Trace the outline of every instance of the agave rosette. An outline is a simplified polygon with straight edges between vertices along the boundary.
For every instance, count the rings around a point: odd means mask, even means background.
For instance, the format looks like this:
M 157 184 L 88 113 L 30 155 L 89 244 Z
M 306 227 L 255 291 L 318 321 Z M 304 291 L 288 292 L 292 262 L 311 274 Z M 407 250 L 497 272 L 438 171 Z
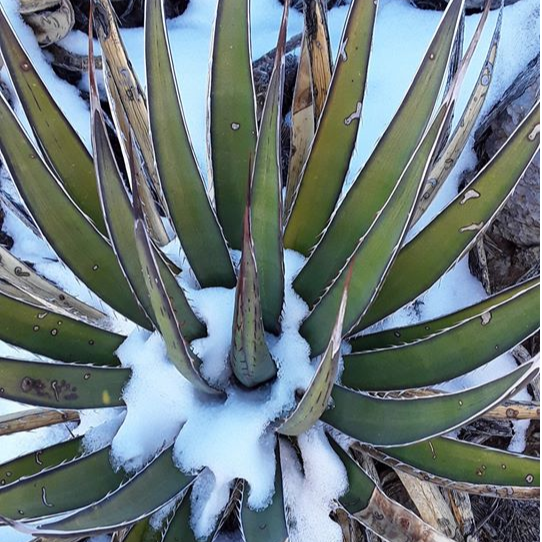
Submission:
M 287 11 L 285 7 L 265 103 L 257 121 L 251 62 L 248 1 L 218 0 L 209 84 L 209 158 L 213 198 L 209 196 L 195 158 L 182 109 L 160 0 L 147 0 L 145 30 L 147 89 L 145 94 L 132 71 L 108 0 L 93 0 L 94 28 L 102 47 L 107 92 L 124 162 L 117 161 L 91 69 L 92 155 L 88 153 L 40 79 L 4 15 L 0 11 L 0 51 L 40 149 L 29 139 L 6 100 L 0 98 L 0 154 L 31 216 L 59 259 L 106 304 L 141 328 L 161 333 L 170 363 L 208 401 L 225 401 L 233 389 L 256 390 L 272 386 L 281 368 L 268 346 L 271 335 L 281 336 L 285 290 L 285 249 L 296 251 L 306 258 L 291 286 L 309 307 L 298 332 L 309 345 L 315 373 L 288 412 L 268 425 L 276 453 L 275 495 L 268 506 L 259 512 L 248 507 L 244 480 L 235 483 L 217 531 L 233 518 L 246 541 L 279 542 L 288 537 L 280 448 L 294 446 L 296 437 L 315 426 L 325 429 L 330 445 L 346 467 L 350 487 L 336 504 L 336 513 L 353 517 L 386 540 L 449 540 L 385 495 L 353 456 L 360 450 L 395 468 L 436 483 L 484 495 L 531 498 L 538 494 L 539 468 L 536 459 L 449 438 L 443 435 L 491 411 L 537 375 L 535 361 L 478 387 L 454 393 L 417 393 L 480 367 L 537 332 L 539 279 L 531 279 L 458 312 L 408 327 L 367 334 L 364 330 L 422 295 L 471 248 L 513 190 L 539 147 L 538 107 L 533 108 L 499 152 L 436 218 L 408 243 L 404 238 L 444 181 L 465 144 L 485 98 L 499 39 L 500 17 L 483 70 L 456 130 L 449 130 L 457 93 L 487 17 L 487 7 L 467 52 L 461 53 L 463 1 L 451 0 L 399 110 L 345 196 L 340 199 L 360 123 L 377 5 L 371 0 L 352 0 L 337 57 L 332 67 L 325 12 L 319 0 L 309 0 L 292 109 L 292 149 L 284 183 L 280 157 Z M 133 474 L 111 467 L 110 446 L 88 453 L 80 436 L 0 466 L 0 515 L 8 523 L 43 537 L 83 537 L 112 532 L 116 540 L 125 542 L 191 540 L 189 490 L 199 474 L 184 474 L 173 462 L 171 442 L 145 466 Z M 110 330 L 106 315 L 65 293 L 2 248 L 0 294 L 0 339 L 57 361 L 0 360 L 0 396 L 54 411 L 123 407 L 123 390 L 132 375 L 115 354 L 126 337 Z M 208 334 L 177 279 L 180 270 L 161 250 L 175 231 L 199 288 L 236 288 L 227 383 L 219 385 L 205 377 L 191 342 Z M 169 505 L 168 514 L 156 532 L 148 517 Z M 351 345 L 340 377 L 341 344 Z M 232 249 L 242 251 L 238 267 L 232 262 Z

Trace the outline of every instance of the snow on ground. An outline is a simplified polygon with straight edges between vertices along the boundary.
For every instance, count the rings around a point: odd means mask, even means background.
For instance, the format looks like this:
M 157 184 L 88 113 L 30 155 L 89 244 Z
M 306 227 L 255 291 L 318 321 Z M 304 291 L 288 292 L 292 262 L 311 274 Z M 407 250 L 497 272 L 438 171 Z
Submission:
M 280 364 L 278 381 L 272 388 L 249 394 L 237 390 L 228 397 L 225 407 L 204 402 L 167 362 L 161 337 L 140 331 L 134 332 L 118 352 L 123 364 L 132 367 L 134 375 L 125 392 L 128 412 L 83 412 L 81 425 L 77 428 L 62 426 L 1 438 L 0 461 L 66 438 L 70 430 L 80 435 L 93 427 L 84 442 L 90 451 L 113 439 L 113 459 L 131 469 L 141 466 L 164 444 L 175 441 L 175 460 L 186 471 L 209 467 L 195 490 L 193 524 L 200 535 L 210 530 L 214 518 L 227 499 L 230 481 L 237 476 L 247 479 L 250 485 L 250 504 L 256 508 L 264 506 L 271 496 L 274 473 L 273 446 L 265 430 L 267 423 L 293 404 L 295 388 L 305 386 L 312 374 L 307 346 L 297 333 L 298 323 L 307 308 L 290 290 L 283 336 L 271 347 Z M 350 170 L 349 181 L 363 164 L 400 103 L 442 14 L 417 10 L 405 0 L 382 0 L 379 9 L 366 97 L 358 141 Z M 299 529 L 291 540 L 340 541 L 340 531 L 328 517 L 330 502 L 345 489 L 344 471 L 317 427 L 299 439 L 306 462 L 303 478 L 289 449 L 282 451 L 288 462 L 287 501 L 298 503 L 295 519 Z M 205 172 L 205 122 L 209 43 L 216 0 L 193 0 L 184 15 L 167 23 L 185 112 L 200 165 Z M 523 0 L 505 9 L 500 49 L 485 110 L 489 109 L 522 68 L 539 50 L 539 8 L 537 0 Z M 195 351 L 202 357 L 205 376 L 218 383 L 227 377 L 224 361 L 229 345 L 234 292 L 223 289 L 196 291 L 191 283 L 184 283 L 192 303 L 207 323 L 212 337 L 194 342 Z M 415 305 L 393 315 L 379 327 L 406 324 L 446 313 L 486 297 L 482 287 L 470 274 L 465 260 L 461 261 Z M 74 88 L 57 78 L 45 60 L 29 29 L 17 18 L 17 0 L 0 0 L 43 78 L 88 146 L 89 138 L 88 107 Z M 35 264 L 39 271 L 88 302 L 103 308 L 103 304 L 54 259 L 54 254 L 10 211 L 6 213 L 5 230 L 15 239 L 14 254 Z M 259 0 L 252 5 L 252 55 L 256 59 L 274 46 L 282 8 L 276 0 Z M 507 355 L 447 386 L 449 390 L 467 387 L 499 376 L 515 365 L 511 356 Z M 465 104 L 483 62 L 498 13 L 492 12 L 464 85 L 458 108 Z M 434 216 L 457 192 L 459 173 L 474 164 L 474 154 L 469 148 L 427 215 Z M 143 37 L 141 28 L 122 31 L 131 59 L 140 79 L 144 83 Z M 329 18 L 332 47 L 336 52 L 348 7 L 332 9 Z M 77 53 L 86 53 L 87 36 L 73 31 L 62 44 Z M 20 542 L 28 537 L 0 527 L 1 542 Z M 290 37 L 301 30 L 302 16 L 292 10 L 289 25 Z M 0 343 L 0 356 L 25 357 L 27 353 Z M 298 255 L 288 253 L 287 269 L 290 277 L 302 262 Z M 480 17 L 475 15 L 466 18 L 466 41 L 471 37 Z M 22 405 L 0 400 L 0 414 L 20 410 Z M 524 430 L 517 426 L 517 437 L 511 447 L 521 452 Z M 1 180 L 3 190 L 16 197 L 12 182 L 4 175 Z M 119 329 L 126 325 L 120 318 L 114 324 Z M 9 81 L 4 70 L 0 72 L 3 82 Z M 25 122 L 20 106 L 15 109 Z M 262 410 L 261 397 L 267 400 Z M 153 358 L 152 371 L 148 361 Z

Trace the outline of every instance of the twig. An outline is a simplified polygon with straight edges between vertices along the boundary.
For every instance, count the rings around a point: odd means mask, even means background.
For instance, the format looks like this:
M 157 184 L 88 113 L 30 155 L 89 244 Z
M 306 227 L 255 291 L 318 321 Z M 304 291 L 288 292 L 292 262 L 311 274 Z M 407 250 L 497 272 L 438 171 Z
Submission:
M 21 413 L 21 412 L 0 416 L 0 436 L 12 434 L 19 432 L 29 431 L 35 429 L 54 425 L 67 422 L 79 422 L 80 420 L 78 412 L 71 410 L 32 409 Z

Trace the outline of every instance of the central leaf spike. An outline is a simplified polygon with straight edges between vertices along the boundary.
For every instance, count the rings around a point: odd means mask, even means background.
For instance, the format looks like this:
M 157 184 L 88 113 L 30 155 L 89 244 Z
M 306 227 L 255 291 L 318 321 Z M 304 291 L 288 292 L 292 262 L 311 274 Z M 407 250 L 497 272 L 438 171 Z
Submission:
M 276 376 L 277 370 L 266 343 L 264 330 L 256 263 L 250 220 L 250 195 L 246 206 L 243 224 L 243 233 L 242 254 L 236 291 L 235 306 L 232 334 L 232 344 L 229 358 L 233 372 L 239 381 L 246 387 L 254 387 L 270 380 Z

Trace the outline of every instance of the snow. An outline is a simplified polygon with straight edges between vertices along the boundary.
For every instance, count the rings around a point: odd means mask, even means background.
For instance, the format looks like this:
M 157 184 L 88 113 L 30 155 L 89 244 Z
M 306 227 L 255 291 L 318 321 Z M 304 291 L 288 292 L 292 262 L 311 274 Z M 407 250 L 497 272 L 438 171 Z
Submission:
M 218 515 L 227 502 L 230 486 L 235 478 L 244 478 L 250 486 L 248 505 L 258 509 L 266 506 L 272 497 L 275 471 L 273 433 L 270 424 L 294 405 L 296 390 L 307 386 L 315 369 L 310 363 L 308 344 L 298 334 L 299 324 L 307 313 L 307 307 L 292 289 L 291 282 L 304 260 L 297 254 L 287 250 L 285 259 L 286 281 L 283 333 L 271 346 L 271 352 L 278 364 L 278 378 L 272 386 L 250 392 L 237 388 L 229 389 L 226 402 L 198 394 L 167 360 L 165 346 L 160 335 L 141 331 L 133 333 L 117 352 L 122 364 L 132 369 L 133 375 L 124 393 L 128 413 L 112 444 L 114 461 L 131 470 L 140 468 L 165 446 L 175 441 L 174 456 L 176 462 L 183 471 L 196 472 L 206 467 L 210 470 L 195 486 L 193 496 L 196 503 L 194 523 L 197 535 L 208 535 Z M 234 291 L 220 288 L 198 291 L 186 286 L 188 297 L 208 326 L 208 337 L 193 342 L 194 350 L 203 360 L 204 373 L 212 373 L 214 381 L 225 385 L 228 375 L 227 358 L 230 347 L 234 300 Z
M 292 447 L 284 443 L 281 447 L 281 456 L 283 460 L 283 472 L 285 476 L 285 500 L 290 509 L 290 517 L 293 528 L 290 534 L 290 539 L 294 541 L 303 541 L 342 542 L 342 532 L 340 526 L 329 519 L 329 513 L 333 506 L 333 501 L 348 490 L 348 482 L 345 467 L 332 449 L 321 426 L 315 426 L 299 437 L 298 442 L 303 458 L 303 472 Z
M 205 469 L 192 490 L 192 522 L 198 536 L 210 532 L 219 513 L 227 501 L 232 480 L 238 477 L 248 480 L 250 506 L 263 508 L 272 496 L 275 464 L 270 424 L 294 404 L 295 389 L 306 387 L 313 373 L 307 346 L 296 331 L 308 308 L 291 289 L 291 279 L 304 260 L 296 253 L 286 252 L 287 285 L 282 336 L 270 345 L 279 365 L 279 378 L 273 386 L 251 393 L 232 388 L 225 403 L 205 401 L 167 361 L 161 336 L 136 329 L 118 351 L 123 365 L 133 370 L 133 376 L 124 392 L 127 410 L 83 411 L 79 427 L 65 424 L 22 435 L 1 437 L 0 461 L 61 441 L 71 433 L 86 434 L 84 442 L 88 452 L 112 442 L 114 464 L 133 470 L 143 466 L 161 447 L 174 443 L 175 462 L 185 471 Z M 382 0 L 379 9 L 367 90 L 356 148 L 348 177 L 351 182 L 396 111 L 438 23 L 442 13 L 416 10 L 405 0 Z M 281 453 L 286 480 L 286 495 L 296 527 L 291 541 L 335 542 L 340 540 L 340 529 L 328 518 L 332 502 L 347 488 L 344 469 L 329 446 L 319 425 L 298 439 L 305 463 L 303 474 L 291 447 L 283 445 Z M 167 23 L 183 104 L 198 160 L 203 171 L 207 169 L 205 122 L 207 99 L 207 62 L 216 0 L 193 0 L 182 16 Z M 203 375 L 213 383 L 224 385 L 228 381 L 227 353 L 230 346 L 234 291 L 221 288 L 197 290 L 189 273 L 182 273 L 182 284 L 194 309 L 207 324 L 210 336 L 193 342 L 194 351 L 203 359 Z M 487 112 L 521 69 L 539 50 L 539 8 L 537 0 L 523 0 L 505 8 L 499 52 L 489 93 L 483 112 Z M 470 274 L 464 258 L 414 305 L 391 316 L 378 327 L 405 325 L 447 313 L 486 297 L 482 287 Z M 4 228 L 14 240 L 13 254 L 36 265 L 36 269 L 79 298 L 104 310 L 113 318 L 113 326 L 128 333 L 134 328 L 118 317 L 57 262 L 49 247 L 25 226 L 11 211 L 7 211 Z M 36 66 L 88 147 L 89 139 L 88 105 L 79 97 L 78 91 L 55 76 L 30 32 L 17 15 L 17 0 L 0 0 Z M 274 46 L 282 8 L 275 0 L 259 0 L 252 5 L 252 55 L 256 59 Z M 469 387 L 505 374 L 516 364 L 509 354 L 447 385 L 445 389 L 454 390 Z M 498 12 L 492 12 L 465 81 L 458 105 L 460 113 L 482 66 Z M 474 155 L 468 144 L 453 174 L 426 215 L 435 216 L 456 193 L 461 172 L 474 164 Z M 144 86 L 143 30 L 132 29 L 121 32 L 134 67 Z M 330 11 L 329 21 L 332 49 L 336 52 L 348 7 L 344 6 Z M 80 55 L 87 52 L 87 38 L 82 32 L 72 32 L 61 44 Z M 525 422 L 515 422 L 516 433 L 510 448 L 520 452 L 525 446 Z M 0 528 L 2 542 L 20 542 L 28 538 L 7 528 Z M 292 9 L 289 24 L 289 37 L 300 32 L 303 18 Z M 0 356 L 28 357 L 25 351 L 0 343 Z M 465 40 L 469 40 L 480 18 L 474 14 L 466 18 Z M 22 410 L 24 406 L 0 399 L 0 414 Z M 176 240 L 167 249 L 185 269 L 182 251 Z M 18 199 L 12 182 L 2 174 L 1 189 Z M 15 111 L 28 128 L 19 105 Z M 0 71 L 1 80 L 9 83 L 5 70 Z M 425 218 L 418 224 L 418 230 L 428 222 Z M 517 398 L 527 399 L 525 390 Z M 93 542 L 106 542 L 101 536 Z

